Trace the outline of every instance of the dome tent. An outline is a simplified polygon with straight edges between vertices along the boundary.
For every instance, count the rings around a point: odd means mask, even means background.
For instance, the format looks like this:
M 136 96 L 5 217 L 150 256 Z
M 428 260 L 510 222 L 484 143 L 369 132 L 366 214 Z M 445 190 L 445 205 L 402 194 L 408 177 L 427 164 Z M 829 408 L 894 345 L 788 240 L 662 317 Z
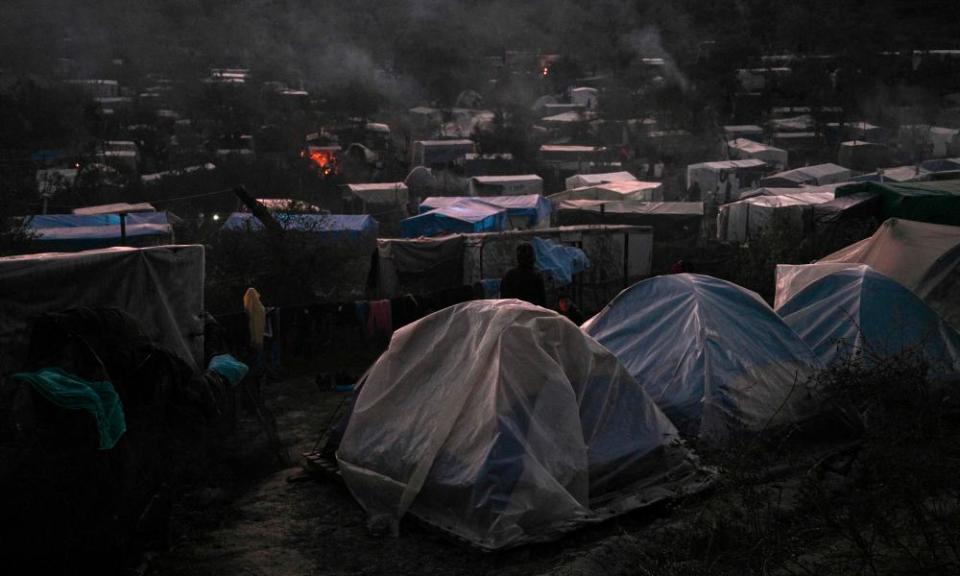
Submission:
M 714 444 L 722 444 L 733 431 L 753 431 L 797 421 L 809 414 L 812 398 L 804 385 L 818 365 L 810 349 L 758 295 L 724 280 L 696 274 L 676 274 L 656 277 L 638 283 L 620 293 L 599 313 L 580 327 L 614 353 L 682 432 Z
M 585 335 L 572 323 L 554 312 L 516 300 L 478 300 L 446 308 L 396 332 L 390 346 L 365 376 L 337 454 L 340 470 L 351 492 L 372 517 L 401 518 L 406 512 L 483 548 L 494 549 L 549 539 L 582 523 L 598 520 L 692 490 L 703 478 L 689 452 L 681 444 L 676 430 L 610 352 Z
M 856 265 L 830 273 L 810 284 L 776 310 L 807 343 L 826 366 L 847 357 L 861 354 L 867 364 L 910 350 L 920 351 L 929 365 L 931 375 L 940 376 L 960 371 L 960 336 L 938 314 L 907 288 L 866 265 Z

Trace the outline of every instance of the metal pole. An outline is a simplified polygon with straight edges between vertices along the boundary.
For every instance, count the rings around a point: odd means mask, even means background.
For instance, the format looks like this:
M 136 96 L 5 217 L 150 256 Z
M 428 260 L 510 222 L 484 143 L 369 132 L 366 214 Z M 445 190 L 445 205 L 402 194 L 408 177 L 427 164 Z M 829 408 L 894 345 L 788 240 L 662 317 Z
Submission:
M 127 213 L 121 212 L 119 213 L 120 221 L 121 245 L 127 245 L 126 228 L 126 219 Z

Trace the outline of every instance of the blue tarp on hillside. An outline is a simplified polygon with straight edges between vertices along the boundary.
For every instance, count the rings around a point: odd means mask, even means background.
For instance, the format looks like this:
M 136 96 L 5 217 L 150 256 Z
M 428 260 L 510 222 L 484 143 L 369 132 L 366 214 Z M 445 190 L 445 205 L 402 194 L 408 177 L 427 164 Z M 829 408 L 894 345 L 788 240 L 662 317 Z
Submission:
M 539 194 L 531 194 L 529 195 L 505 196 L 497 196 L 477 198 L 467 197 L 429 197 L 420 204 L 419 210 L 421 214 L 428 212 L 435 209 L 444 208 L 455 204 L 463 200 L 468 200 L 485 203 L 498 208 L 507 210 L 508 218 L 513 219 L 525 219 L 525 227 L 533 227 L 549 222 L 551 210 L 551 203 Z
M 402 236 L 410 238 L 424 236 L 433 236 L 456 233 L 474 233 L 504 231 L 508 228 L 508 215 L 506 210 L 487 203 L 469 198 L 461 198 L 456 202 L 444 207 L 438 208 L 404 220 L 401 224 Z
M 285 230 L 312 234 L 354 238 L 359 238 L 369 235 L 376 237 L 378 230 L 378 222 L 369 215 L 336 215 L 314 214 L 292 214 L 274 213 L 274 217 Z M 233 213 L 225 222 L 222 229 L 229 231 L 263 231 L 263 223 L 251 213 Z
M 42 249 L 72 251 L 94 249 L 121 245 L 121 218 L 119 214 L 75 215 L 77 214 L 49 214 L 28 217 L 25 222 L 26 230 L 35 235 L 35 240 Z M 127 213 L 125 229 L 128 245 L 140 246 L 173 242 L 173 231 L 164 212 Z
M 590 260 L 582 249 L 556 243 L 550 240 L 539 238 L 534 238 L 531 243 L 534 249 L 536 261 L 536 267 L 548 275 L 553 282 L 559 285 L 568 285 L 572 283 L 574 275 L 590 268 Z
M 904 352 L 921 353 L 929 365 L 931 375 L 938 376 L 960 371 L 960 335 L 909 289 L 866 265 L 861 265 L 832 273 L 810 284 L 776 310 L 783 318 L 813 350 L 825 365 L 856 356 L 869 366 Z

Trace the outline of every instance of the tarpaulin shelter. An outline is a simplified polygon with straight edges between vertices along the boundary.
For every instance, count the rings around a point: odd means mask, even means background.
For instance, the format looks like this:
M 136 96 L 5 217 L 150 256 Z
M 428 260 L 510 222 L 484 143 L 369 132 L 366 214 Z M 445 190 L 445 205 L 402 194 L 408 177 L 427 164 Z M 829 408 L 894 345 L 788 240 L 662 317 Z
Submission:
M 915 293 L 956 328 L 960 330 L 960 227 L 930 224 L 899 219 L 888 219 L 872 236 L 829 255 L 811 265 L 778 265 L 776 273 L 776 294 L 775 305 L 779 307 L 816 280 L 836 271 L 864 264 L 897 281 Z
M 350 491 L 371 517 L 396 522 L 407 513 L 486 550 L 551 539 L 584 523 L 603 519 L 686 492 L 702 478 L 676 430 L 614 356 L 560 314 L 516 300 L 479 300 L 449 307 L 396 331 L 388 349 L 364 377 L 337 454 L 340 471 Z
M 718 202 L 722 203 L 738 199 L 740 192 L 754 187 L 768 166 L 764 161 L 756 159 L 738 160 L 720 161 L 692 164 L 687 166 L 686 179 L 687 191 L 694 187 L 700 189 L 701 198 L 705 199 L 716 192 L 719 198 Z M 728 199 L 727 186 L 731 187 Z
M 555 210 L 557 225 L 614 224 L 644 225 L 653 227 L 655 237 L 659 240 L 667 240 L 698 237 L 705 209 L 702 202 L 626 202 L 595 200 L 568 200 L 560 203 Z
M 424 200 L 420 205 L 421 213 L 455 204 L 465 199 L 482 202 L 507 211 L 510 228 L 531 228 L 541 226 L 548 226 L 550 222 L 551 204 L 540 193 L 514 196 L 487 196 L 480 198 L 472 198 L 456 196 L 446 197 L 431 197 Z
M 838 162 L 843 165 L 859 171 L 873 171 L 889 164 L 890 150 L 882 144 L 860 140 L 852 140 L 841 143 L 838 155 Z
M 663 199 L 663 185 L 659 182 L 649 182 L 633 180 L 627 181 L 618 181 L 588 185 L 568 190 L 551 195 L 547 198 L 555 205 L 568 200 L 590 200 L 647 202 L 659 201 Z
M 470 139 L 451 139 L 449 140 L 424 140 L 414 142 L 411 148 L 411 166 L 424 166 L 428 167 L 439 166 L 444 166 L 457 161 L 463 160 L 466 154 L 476 153 L 476 144 Z
M 937 377 L 960 372 L 960 335 L 916 295 L 899 283 L 863 264 L 829 273 L 808 285 L 777 309 L 782 318 L 813 350 L 824 366 L 856 356 L 869 366 L 905 352 L 922 355 L 931 376 Z
M 118 247 L 73 253 L 46 253 L 0 258 L 0 374 L 14 370 L 25 357 L 30 338 L 29 328 L 34 318 L 44 313 L 79 307 L 118 308 L 136 318 L 150 339 L 166 347 L 196 367 L 203 362 L 204 250 L 202 246 L 187 245 L 140 248 Z
M 388 183 L 349 184 L 345 185 L 347 199 L 361 201 L 365 206 L 374 205 L 405 206 L 409 200 L 409 192 L 405 182 L 392 182 Z
M 757 125 L 725 125 L 723 128 L 725 140 L 746 139 L 752 140 L 755 142 L 762 142 L 764 135 L 764 129 Z
M 880 196 L 883 218 L 899 218 L 916 221 L 960 226 L 960 180 L 942 180 L 940 181 L 893 183 L 862 182 L 837 188 L 835 196 L 840 197 L 860 193 L 872 193 Z
M 960 147 L 960 129 L 925 125 L 900 125 L 898 135 L 898 139 L 901 145 L 909 147 L 916 146 L 927 146 L 931 155 L 935 158 L 943 158 L 948 156 Z
M 456 202 L 401 221 L 402 236 L 409 238 L 423 236 L 432 236 L 455 233 L 474 233 L 506 230 L 509 226 L 507 210 L 488 203 L 470 198 L 462 198 Z
M 38 251 L 78 251 L 124 245 L 137 246 L 150 246 L 173 242 L 173 231 L 165 212 L 138 212 L 123 215 L 117 214 L 53 214 L 29 216 L 25 220 L 25 229 L 35 235 L 33 240 L 34 246 Z
M 380 296 L 389 298 L 404 294 L 424 294 L 450 288 L 461 287 L 464 283 L 464 237 L 460 235 L 450 235 L 435 238 L 381 239 L 377 240 L 377 291 Z
M 624 171 L 592 174 L 576 174 L 565 179 L 565 186 L 567 190 L 583 187 L 614 182 L 630 182 L 637 181 L 637 178 L 629 172 Z
M 727 142 L 727 151 L 732 159 L 756 159 L 761 160 L 771 167 L 777 169 L 782 169 L 786 167 L 788 163 L 788 152 L 782 149 L 759 143 L 749 139 L 743 138 L 738 138 Z
M 133 204 L 125 203 L 115 203 L 109 204 L 83 207 L 74 209 L 72 213 L 78 215 L 88 215 L 111 214 L 145 212 L 155 212 L 155 207 L 148 203 L 137 203 Z
M 721 241 L 737 243 L 745 242 L 757 235 L 770 226 L 786 226 L 798 234 L 811 233 L 814 229 L 814 206 L 834 200 L 833 192 L 800 192 L 792 193 L 773 196 L 756 196 L 721 206 L 718 214 L 717 235 Z
M 807 166 L 775 174 L 761 179 L 758 185 L 761 187 L 786 188 L 792 187 L 796 188 L 809 185 L 817 186 L 847 181 L 853 177 L 852 171 L 845 167 L 829 163 Z
M 734 431 L 753 431 L 797 421 L 809 413 L 811 399 L 805 383 L 818 364 L 811 350 L 758 295 L 727 281 L 697 274 L 673 274 L 644 280 L 623 291 L 598 314 L 580 327 L 614 353 L 683 433 L 714 443 L 721 443 Z
M 470 195 L 479 197 L 494 196 L 514 196 L 536 194 L 543 194 L 543 181 L 541 177 L 535 174 L 525 174 L 523 175 L 483 176 L 476 176 L 470 179 Z

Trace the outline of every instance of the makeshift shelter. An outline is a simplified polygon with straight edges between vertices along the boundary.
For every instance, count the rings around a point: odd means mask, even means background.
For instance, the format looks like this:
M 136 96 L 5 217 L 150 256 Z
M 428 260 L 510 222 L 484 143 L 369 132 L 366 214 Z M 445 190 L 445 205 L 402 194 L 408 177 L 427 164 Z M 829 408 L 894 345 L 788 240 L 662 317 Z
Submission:
M 565 185 L 567 190 L 583 187 L 609 183 L 618 182 L 632 182 L 637 181 L 637 178 L 629 172 L 624 171 L 616 172 L 593 174 L 579 174 L 566 178 Z
M 449 307 L 396 331 L 387 350 L 364 377 L 337 454 L 340 471 L 350 491 L 372 518 L 395 523 L 408 513 L 481 548 L 496 549 L 551 539 L 584 523 L 600 520 L 692 490 L 703 477 L 671 424 L 612 354 L 578 330 L 575 325 L 556 313 L 516 300 L 480 300 Z
M 586 166 L 603 162 L 607 153 L 607 148 L 599 146 L 577 145 L 545 144 L 539 148 L 541 162 L 562 170 L 573 170 L 579 172 Z
M 944 158 L 960 148 L 960 129 L 923 125 L 901 125 L 898 134 L 899 145 L 909 148 L 926 148 L 934 158 Z
M 83 207 L 74 209 L 72 213 L 78 215 L 89 215 L 112 214 L 143 212 L 155 212 L 155 207 L 148 203 L 138 203 L 134 204 L 124 203 L 109 204 Z
M 806 286 L 777 309 L 778 314 L 812 349 L 823 364 L 828 365 L 855 358 L 870 366 L 903 353 L 920 354 L 928 367 L 928 374 L 935 378 L 960 372 L 960 335 L 916 295 L 903 285 L 864 264 L 831 272 Z
M 72 253 L 46 253 L 0 258 L 0 373 L 7 374 L 23 367 L 30 338 L 29 328 L 35 318 L 44 313 L 80 307 L 103 308 L 118 308 L 136 318 L 150 339 L 161 344 L 195 367 L 203 364 L 204 247 L 191 245 L 140 248 L 118 247 Z
M 507 211 L 508 227 L 515 229 L 542 227 L 548 226 L 550 222 L 551 204 L 542 196 L 537 194 L 514 196 L 492 196 L 472 199 Z M 424 200 L 419 207 L 421 213 L 455 204 L 470 197 L 431 197 Z
M 457 201 L 404 220 L 401 224 L 402 236 L 409 238 L 423 236 L 433 236 L 456 233 L 474 233 L 506 230 L 509 226 L 507 210 L 482 201 L 470 198 L 462 198 Z
M 721 206 L 718 217 L 717 236 L 723 242 L 742 243 L 757 235 L 770 226 L 785 226 L 798 235 L 804 235 L 813 232 L 813 206 L 835 200 L 832 192 L 798 192 L 797 193 L 772 196 L 756 196 Z
M 138 212 L 120 215 L 116 213 L 82 214 L 53 214 L 29 216 L 24 221 L 26 230 L 35 235 L 32 244 L 36 251 L 47 251 L 68 252 L 125 245 L 132 246 L 149 246 L 173 243 L 174 236 L 173 231 L 165 212 Z
M 644 202 L 659 201 L 663 199 L 663 184 L 659 182 L 647 182 L 635 180 L 629 181 L 617 181 L 600 184 L 589 185 L 564 191 L 547 197 L 554 204 L 569 200 L 588 200 Z
M 572 103 L 583 106 L 587 109 L 594 109 L 598 107 L 598 98 L 599 92 L 597 88 L 589 87 L 575 87 L 570 90 L 570 98 Z
M 764 129 L 756 125 L 725 125 L 723 128 L 725 141 L 740 139 L 748 139 L 758 143 L 762 143 L 764 136 Z
M 704 210 L 702 202 L 631 202 L 592 200 L 568 200 L 559 203 L 555 211 L 557 225 L 616 224 L 643 225 L 653 227 L 656 240 L 672 240 L 696 238 L 700 232 Z
M 731 158 L 740 160 L 745 159 L 757 159 L 762 161 L 772 168 L 778 169 L 782 169 L 786 167 L 788 163 L 788 154 L 786 150 L 763 144 L 744 138 L 738 138 L 727 142 L 727 150 Z
M 523 175 L 485 176 L 476 176 L 470 179 L 470 196 L 496 196 L 538 195 L 543 193 L 543 181 L 541 177 L 535 174 L 527 174 Z
M 427 140 L 415 141 L 411 149 L 411 166 L 443 167 L 451 163 L 463 160 L 466 155 L 477 152 L 475 143 L 468 139 L 452 139 L 448 140 Z
M 404 182 L 393 182 L 391 183 L 381 183 L 349 184 L 345 185 L 348 200 L 360 200 L 364 205 L 385 206 L 405 206 L 409 200 L 409 190 Z
M 458 288 L 464 284 L 464 238 L 461 234 L 431 238 L 391 239 L 378 239 L 377 244 L 377 276 L 376 280 L 377 292 L 381 297 L 390 298 L 406 294 L 420 295 L 451 288 Z
M 853 177 L 853 172 L 845 167 L 829 163 L 811 166 L 807 166 L 778 173 L 761 179 L 759 183 L 759 187 L 786 188 L 798 188 L 802 186 L 817 186 L 847 181 Z
M 811 399 L 804 383 L 819 365 L 809 348 L 758 295 L 727 281 L 697 274 L 673 274 L 644 280 L 623 291 L 598 314 L 582 325 L 582 329 L 616 355 L 682 433 L 719 445 L 734 431 L 756 431 L 797 421 L 808 414 Z
M 696 187 L 700 192 L 700 198 L 707 199 L 711 197 L 716 197 L 718 203 L 724 203 L 738 199 L 741 191 L 753 188 L 761 177 L 767 166 L 764 161 L 756 159 L 746 159 L 692 164 L 687 166 L 686 185 L 688 191 Z
M 885 145 L 861 140 L 852 140 L 841 143 L 838 158 L 840 164 L 862 172 L 874 171 L 889 164 L 889 150 Z
M 960 226 L 960 180 L 943 180 L 938 181 L 897 183 L 891 182 L 878 183 L 874 182 L 855 183 L 837 188 L 836 193 L 837 198 L 849 195 L 863 193 L 877 194 L 881 199 L 881 210 L 883 218 L 901 218 L 915 221 Z
M 872 236 L 825 257 L 813 264 L 796 266 L 778 265 L 776 273 L 776 294 L 775 305 L 779 307 L 816 280 L 838 270 L 865 264 L 910 289 L 955 327 L 960 330 L 960 227 L 930 224 L 899 219 L 888 219 Z

